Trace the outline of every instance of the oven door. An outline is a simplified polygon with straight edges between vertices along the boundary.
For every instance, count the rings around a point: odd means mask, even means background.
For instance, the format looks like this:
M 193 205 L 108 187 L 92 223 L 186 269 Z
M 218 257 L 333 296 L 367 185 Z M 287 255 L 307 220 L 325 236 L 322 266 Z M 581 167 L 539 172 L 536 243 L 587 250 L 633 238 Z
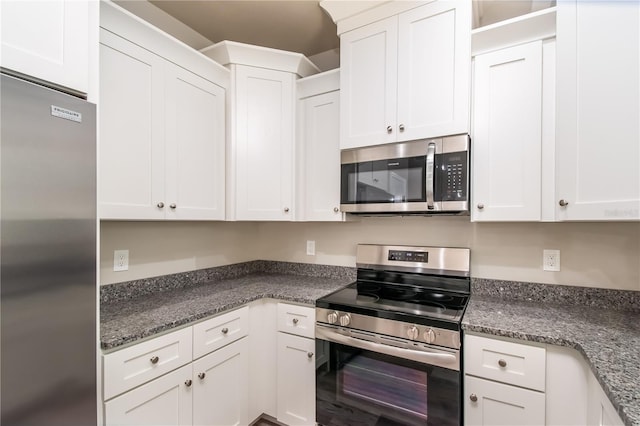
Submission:
M 316 371 L 316 422 L 321 425 L 452 425 L 459 426 L 461 421 L 460 404 L 460 392 L 461 380 L 458 351 L 445 351 L 437 349 L 427 351 L 402 348 L 346 336 L 333 327 L 316 325 L 317 346 L 322 347 L 325 356 Z

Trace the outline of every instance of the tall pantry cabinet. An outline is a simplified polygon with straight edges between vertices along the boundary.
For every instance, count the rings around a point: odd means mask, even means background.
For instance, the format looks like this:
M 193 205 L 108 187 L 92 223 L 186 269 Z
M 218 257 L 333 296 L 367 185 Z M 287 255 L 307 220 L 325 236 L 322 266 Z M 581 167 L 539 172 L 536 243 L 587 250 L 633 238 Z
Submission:
M 301 54 L 227 41 L 223 41 L 202 50 L 204 54 L 229 68 L 231 72 L 231 96 L 229 100 L 230 121 L 227 148 L 226 194 L 227 220 L 244 220 L 291 221 L 296 219 L 294 178 L 295 172 L 295 82 L 297 78 L 317 73 L 319 69 Z

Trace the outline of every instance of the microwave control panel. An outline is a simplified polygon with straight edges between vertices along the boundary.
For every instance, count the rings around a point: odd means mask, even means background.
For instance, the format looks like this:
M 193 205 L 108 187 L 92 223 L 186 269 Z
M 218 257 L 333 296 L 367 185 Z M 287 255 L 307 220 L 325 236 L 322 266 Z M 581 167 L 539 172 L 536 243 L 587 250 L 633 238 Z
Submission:
M 438 185 L 440 192 L 438 199 L 442 201 L 468 201 L 468 160 L 466 151 L 461 152 L 445 153 L 438 155 L 440 161 L 438 165 L 439 175 L 440 181 Z

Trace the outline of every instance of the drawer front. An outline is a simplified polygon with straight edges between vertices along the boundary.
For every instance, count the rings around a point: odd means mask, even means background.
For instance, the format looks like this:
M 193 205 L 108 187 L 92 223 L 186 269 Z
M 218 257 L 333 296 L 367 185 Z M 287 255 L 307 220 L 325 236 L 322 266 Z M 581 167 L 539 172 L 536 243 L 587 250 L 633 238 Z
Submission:
M 192 329 L 188 327 L 118 351 L 104 356 L 104 399 L 107 400 L 130 389 L 160 376 L 192 361 Z
M 544 392 L 545 388 L 546 353 L 544 348 L 535 346 L 470 335 L 465 335 L 464 359 L 465 373 L 501 382 Z
M 193 328 L 193 346 L 194 358 L 198 358 L 218 349 L 247 335 L 248 333 L 248 307 L 245 307 L 226 313 L 194 325 Z
M 302 306 L 283 303 L 279 303 L 277 316 L 278 326 L 278 331 L 315 339 L 315 309 L 311 307 Z

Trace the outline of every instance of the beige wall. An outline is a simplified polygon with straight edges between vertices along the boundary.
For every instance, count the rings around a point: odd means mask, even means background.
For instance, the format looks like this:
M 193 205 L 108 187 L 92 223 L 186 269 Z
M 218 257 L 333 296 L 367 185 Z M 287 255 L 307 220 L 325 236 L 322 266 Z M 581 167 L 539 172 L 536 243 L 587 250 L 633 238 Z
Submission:
M 109 222 L 102 224 L 101 280 L 103 284 L 257 259 L 354 266 L 356 244 L 361 243 L 380 243 L 470 247 L 472 251 L 472 276 L 477 277 L 634 290 L 640 290 L 640 223 L 470 223 L 468 217 L 390 217 L 386 218 L 364 218 L 348 223 L 243 223 L 221 222 L 199 223 L 169 223 Z M 561 249 L 561 272 L 544 272 L 541 265 L 543 249 Z M 112 273 L 113 249 L 128 249 L 130 253 L 130 271 Z M 316 256 L 306 256 L 306 240 L 316 241 Z

